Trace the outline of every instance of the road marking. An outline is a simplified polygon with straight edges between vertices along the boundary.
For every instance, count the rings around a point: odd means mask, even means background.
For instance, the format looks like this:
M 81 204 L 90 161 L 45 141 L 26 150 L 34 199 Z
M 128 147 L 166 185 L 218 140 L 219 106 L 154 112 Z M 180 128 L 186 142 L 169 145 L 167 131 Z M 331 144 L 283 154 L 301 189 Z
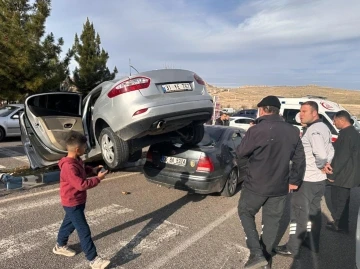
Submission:
M 8 148 L 0 148 L 0 153 L 7 156 L 22 162 L 29 163 L 28 157 L 25 155 L 19 152 L 12 150 Z
M 115 244 L 110 247 L 103 252 L 101 252 L 101 256 L 108 258 L 112 258 L 111 268 L 123 268 L 120 266 L 127 262 L 132 260 L 140 254 L 147 252 L 154 251 L 160 246 L 162 242 L 170 240 L 175 237 L 179 235 L 182 231 L 183 226 L 166 221 L 162 223 L 155 223 L 138 232 L 137 234 L 132 236 L 126 240 L 120 240 Z M 79 263 L 73 267 L 74 269 L 81 268 L 85 268 L 87 264 L 87 260 Z M 118 257 L 114 257 L 117 253 Z M 118 260 L 121 264 L 117 264 Z
M 197 241 L 202 238 L 225 221 L 237 213 L 237 207 L 234 207 L 234 208 L 230 210 L 223 215 L 192 236 L 184 242 L 178 246 L 173 249 L 169 252 L 158 259 L 156 260 L 148 266 L 146 267 L 149 269 L 156 269 L 161 267 L 167 263 L 167 262 L 175 257 L 185 250 Z
M 0 240 L 0 261 L 3 261 L 7 259 L 22 255 L 27 252 L 30 252 L 51 240 L 53 240 L 55 245 L 57 233 L 62 221 L 57 222 L 37 229 L 30 230 L 26 232 L 16 234 Z M 122 214 L 133 212 L 133 210 L 120 206 L 121 205 L 112 204 L 112 205 L 86 212 L 87 219 L 90 226 L 99 225 L 100 223 Z
M 60 190 L 60 188 L 56 188 L 54 189 L 49 190 L 33 193 L 27 194 L 10 198 L 0 200 L 0 204 L 12 201 L 29 198 L 29 197 L 33 197 L 45 194 L 56 192 Z M 112 180 L 129 176 L 134 175 L 141 174 L 137 172 L 134 173 L 128 173 L 113 177 L 107 178 L 106 178 L 102 181 L 108 181 Z
M 54 196 L 56 197 L 52 197 L 45 200 L 36 201 L 32 201 L 24 204 L 12 205 L 10 207 L 6 208 L 0 208 L 0 219 L 2 219 L 16 215 L 17 215 L 22 211 L 34 209 L 36 208 L 50 206 L 56 204 L 60 204 L 60 197 L 58 196 Z

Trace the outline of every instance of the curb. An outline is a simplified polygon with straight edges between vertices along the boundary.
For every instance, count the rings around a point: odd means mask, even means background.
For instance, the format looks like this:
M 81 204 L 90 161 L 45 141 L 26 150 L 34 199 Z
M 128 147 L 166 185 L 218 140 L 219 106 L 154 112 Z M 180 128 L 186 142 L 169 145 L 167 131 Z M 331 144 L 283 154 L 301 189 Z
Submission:
M 0 173 L 0 183 L 6 184 L 6 189 L 9 190 L 17 189 L 21 188 L 25 186 L 37 186 L 56 182 L 60 182 L 60 171 L 54 171 L 50 172 L 44 173 L 38 175 L 16 176 L 15 177 L 9 174 Z M 123 168 L 129 168 L 141 166 L 145 164 L 146 159 L 144 158 L 134 162 L 124 164 Z

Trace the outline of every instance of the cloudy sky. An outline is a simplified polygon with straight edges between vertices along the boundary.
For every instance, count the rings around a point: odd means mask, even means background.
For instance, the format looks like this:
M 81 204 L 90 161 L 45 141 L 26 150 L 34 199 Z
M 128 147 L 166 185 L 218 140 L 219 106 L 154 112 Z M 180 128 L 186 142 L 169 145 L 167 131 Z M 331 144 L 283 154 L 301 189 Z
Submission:
M 63 37 L 65 41 L 65 50 L 73 44 L 75 33 L 81 34 L 83 25 L 87 17 L 93 22 L 96 30 L 100 35 L 104 49 L 108 51 L 110 58 L 107 65 L 112 69 L 116 64 L 120 75 L 129 75 L 129 58 L 136 69 L 143 71 L 167 67 L 194 70 L 209 83 L 225 87 L 231 87 L 245 85 L 303 85 L 312 84 L 360 90 L 360 0 L 176 0 L 52 0 L 52 12 L 47 22 L 47 31 L 54 33 L 56 37 Z

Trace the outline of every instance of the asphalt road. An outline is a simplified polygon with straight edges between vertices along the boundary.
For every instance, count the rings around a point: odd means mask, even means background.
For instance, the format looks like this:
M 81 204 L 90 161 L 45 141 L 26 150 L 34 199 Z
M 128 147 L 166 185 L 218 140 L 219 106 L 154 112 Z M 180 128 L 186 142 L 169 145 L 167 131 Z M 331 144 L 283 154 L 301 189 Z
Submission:
M 3 169 L 10 169 L 14 168 L 19 167 L 29 166 L 28 158 L 25 156 L 23 147 L 20 138 L 6 138 L 4 141 L 0 142 L 0 171 Z
M 244 234 L 237 213 L 237 204 L 241 191 L 231 198 L 227 198 L 216 195 L 202 196 L 162 187 L 146 181 L 140 171 L 132 170 L 109 174 L 106 180 L 97 187 L 88 191 L 87 215 L 97 249 L 101 256 L 111 259 L 111 265 L 107 268 L 122 268 L 126 269 L 145 268 L 157 269 L 202 268 L 243 268 L 249 253 L 246 247 Z M 43 187 L 9 193 L 5 191 L 0 192 L 0 267 L 8 269 L 29 268 L 45 269 L 54 268 L 88 268 L 76 234 L 71 237 L 69 243 L 79 254 L 71 258 L 53 255 L 52 248 L 56 241 L 56 235 L 64 213 L 59 203 L 58 184 Z M 353 194 L 353 200 L 351 206 L 352 222 L 350 235 L 335 234 L 323 228 L 320 254 L 316 255 L 305 249 L 301 252 L 303 268 L 353 269 L 355 261 L 355 227 L 359 193 L 357 189 Z M 273 268 L 291 268 L 292 259 L 275 255 Z M 259 230 L 261 226 L 260 214 L 256 220 Z M 287 229 L 287 218 L 284 216 L 283 226 Z M 329 213 L 324 205 L 324 217 Z M 286 242 L 288 231 L 281 242 Z M 121 192 L 130 192 L 127 196 Z

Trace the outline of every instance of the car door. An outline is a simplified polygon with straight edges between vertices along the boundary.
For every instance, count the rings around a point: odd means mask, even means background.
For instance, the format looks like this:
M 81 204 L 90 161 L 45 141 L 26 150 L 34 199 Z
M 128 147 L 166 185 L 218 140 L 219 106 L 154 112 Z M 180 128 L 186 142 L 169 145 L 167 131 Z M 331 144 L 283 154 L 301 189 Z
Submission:
M 33 95 L 27 98 L 24 105 L 24 113 L 20 116 L 21 136 L 23 145 L 30 162 L 31 168 L 39 168 L 55 164 L 62 157 L 66 155 L 65 136 L 71 131 L 77 131 L 84 134 L 84 129 L 82 121 L 82 95 L 74 93 L 49 93 Z
M 246 170 L 247 160 L 246 158 L 238 158 L 236 152 L 237 148 L 240 144 L 242 140 L 243 136 L 243 134 L 239 131 L 234 131 L 232 135 L 232 139 L 233 151 L 235 152 L 237 165 L 239 169 L 239 179 L 242 181 L 244 178 L 246 174 Z
M 19 120 L 20 114 L 25 110 L 21 108 L 20 107 L 17 111 L 12 114 L 8 116 L 7 127 L 8 134 L 12 136 L 20 136 L 20 125 Z

